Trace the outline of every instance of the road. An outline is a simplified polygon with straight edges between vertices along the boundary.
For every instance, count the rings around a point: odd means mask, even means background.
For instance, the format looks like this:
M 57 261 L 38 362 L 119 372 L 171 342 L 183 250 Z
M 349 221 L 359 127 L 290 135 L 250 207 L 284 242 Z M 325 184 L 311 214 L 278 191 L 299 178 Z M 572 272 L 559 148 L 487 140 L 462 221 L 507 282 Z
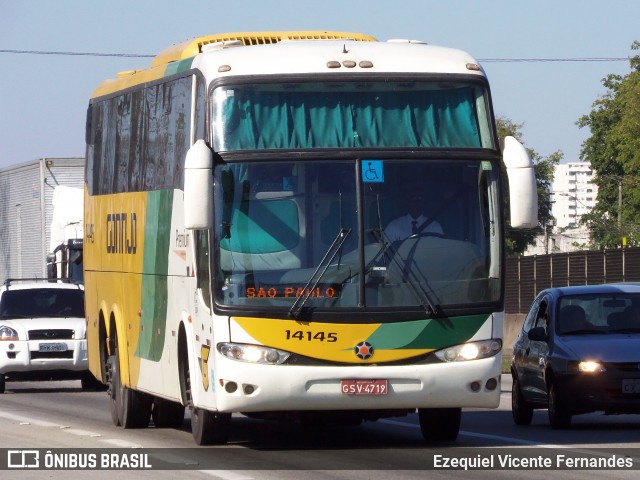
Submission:
M 518 427 L 512 423 L 510 409 L 510 378 L 503 375 L 501 403 L 497 410 L 464 410 L 459 440 L 454 444 L 424 447 L 416 415 L 367 423 L 357 427 L 302 428 L 299 424 L 256 420 L 241 416 L 234 417 L 229 445 L 212 447 L 196 447 L 192 439 L 188 415 L 181 429 L 155 429 L 125 430 L 112 425 L 106 392 L 83 392 L 78 381 L 7 383 L 7 392 L 0 396 L 0 449 L 67 449 L 71 451 L 101 452 L 116 448 L 134 452 L 149 449 L 172 449 L 152 451 L 150 462 L 188 470 L 118 471 L 90 471 L 90 478 L 172 479 L 179 475 L 184 478 L 218 478 L 227 480 L 272 479 L 365 479 L 388 475 L 395 479 L 434 478 L 511 478 L 515 475 L 531 478 L 636 478 L 638 472 L 624 468 L 611 471 L 569 470 L 507 470 L 495 468 L 470 471 L 446 469 L 443 463 L 450 457 L 465 457 L 471 460 L 492 458 L 495 463 L 519 455 L 530 458 L 551 452 L 574 453 L 587 458 L 610 457 L 612 452 L 622 459 L 625 452 L 616 449 L 639 449 L 630 453 L 637 466 L 640 461 L 640 416 L 607 416 L 592 414 L 574 417 L 573 429 L 553 432 L 549 427 L 545 411 L 536 411 L 531 427 Z M 51 478 L 87 478 L 87 471 L 11 471 L 0 472 L 2 478 Z M 440 468 L 425 470 L 425 466 L 437 461 Z

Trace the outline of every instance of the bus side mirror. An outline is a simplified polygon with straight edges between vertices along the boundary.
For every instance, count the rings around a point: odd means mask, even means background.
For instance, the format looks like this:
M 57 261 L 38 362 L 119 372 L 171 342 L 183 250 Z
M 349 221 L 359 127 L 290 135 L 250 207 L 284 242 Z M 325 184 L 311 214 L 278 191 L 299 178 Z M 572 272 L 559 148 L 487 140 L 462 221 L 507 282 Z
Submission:
M 504 141 L 503 160 L 506 167 L 509 184 L 510 200 L 510 219 L 511 227 L 520 229 L 533 228 L 538 225 L 538 214 L 537 187 L 533 163 L 523 145 L 512 136 L 507 136 Z
M 184 184 L 184 223 L 186 229 L 208 229 L 212 227 L 213 217 L 213 156 L 203 139 L 199 139 L 193 144 L 187 153 L 185 161 Z

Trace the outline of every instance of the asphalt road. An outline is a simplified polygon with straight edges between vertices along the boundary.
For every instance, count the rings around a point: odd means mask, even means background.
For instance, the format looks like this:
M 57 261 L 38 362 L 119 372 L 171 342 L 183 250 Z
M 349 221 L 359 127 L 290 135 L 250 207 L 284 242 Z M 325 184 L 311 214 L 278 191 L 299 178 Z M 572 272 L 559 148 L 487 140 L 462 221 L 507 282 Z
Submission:
M 574 428 L 564 431 L 550 430 L 545 411 L 537 411 L 531 426 L 519 427 L 512 423 L 510 409 L 510 378 L 503 375 L 501 405 L 497 410 L 464 410 L 459 438 L 454 444 L 424 446 L 416 415 L 365 423 L 358 427 L 339 427 L 305 428 L 296 423 L 255 420 L 239 415 L 234 417 L 229 445 L 212 447 L 196 447 L 192 439 L 188 415 L 180 429 L 159 429 L 152 427 L 136 430 L 125 430 L 112 425 L 106 392 L 82 392 L 79 382 L 38 382 L 8 383 L 6 393 L 0 396 L 0 449 L 22 450 L 35 449 L 62 449 L 66 452 L 87 452 L 98 455 L 103 452 L 150 452 L 149 463 L 179 470 L 129 471 L 81 471 L 73 469 L 50 471 L 9 470 L 0 472 L 1 478 L 115 478 L 212 478 L 231 480 L 259 479 L 364 479 L 388 476 L 395 479 L 476 477 L 486 478 L 522 476 L 526 478 L 637 478 L 639 472 L 626 467 L 602 470 L 568 468 L 564 470 L 542 466 L 534 470 L 521 470 L 520 457 L 529 462 L 542 461 L 538 457 L 578 456 L 590 459 L 615 457 L 619 462 L 628 457 L 640 466 L 640 415 L 608 416 L 593 414 L 574 417 Z M 464 462 L 494 462 L 490 467 L 469 471 L 450 465 L 459 458 Z M 502 461 L 515 463 L 508 470 L 500 466 Z

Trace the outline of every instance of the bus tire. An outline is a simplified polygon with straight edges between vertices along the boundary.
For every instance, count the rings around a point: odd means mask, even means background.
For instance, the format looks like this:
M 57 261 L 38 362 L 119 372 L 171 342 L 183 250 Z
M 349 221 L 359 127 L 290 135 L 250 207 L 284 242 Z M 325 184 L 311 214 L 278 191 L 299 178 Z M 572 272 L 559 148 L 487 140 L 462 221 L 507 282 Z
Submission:
M 126 429 L 137 428 L 144 428 L 148 426 L 151 414 L 151 407 L 152 401 L 150 396 L 142 392 L 139 392 L 123 386 L 121 379 L 119 362 L 118 347 L 115 348 L 114 355 L 110 356 L 109 361 L 111 365 L 111 386 L 110 390 L 111 402 L 111 411 L 112 419 L 116 426 L 121 426 Z
M 223 444 L 227 442 L 229 436 L 231 425 L 231 413 L 226 413 L 212 412 L 194 407 L 193 400 L 187 343 L 184 330 L 182 328 L 179 333 L 178 350 L 178 367 L 181 390 L 181 393 L 184 405 L 188 406 L 191 414 L 191 428 L 193 437 L 197 445 L 204 445 Z
M 460 429 L 461 413 L 461 408 L 419 408 L 418 413 L 420 427 L 424 440 L 429 443 L 444 442 L 452 442 L 456 440 Z
M 152 406 L 151 417 L 156 428 L 179 428 L 182 426 L 184 419 L 185 407 L 180 403 L 158 398 L 155 398 Z
M 116 393 L 120 388 L 119 369 L 118 371 L 119 362 L 116 361 L 116 355 L 110 355 L 105 365 L 105 376 L 107 383 L 107 392 L 109 396 L 109 400 L 111 416 L 113 422 L 116 427 L 121 426 L 120 420 L 121 416 L 119 413 L 119 406 L 116 400 L 117 396 Z
M 231 417 L 231 413 L 225 413 L 213 412 L 193 407 L 191 410 L 191 427 L 194 440 L 199 445 L 210 445 L 223 444 L 227 442 L 230 433 Z

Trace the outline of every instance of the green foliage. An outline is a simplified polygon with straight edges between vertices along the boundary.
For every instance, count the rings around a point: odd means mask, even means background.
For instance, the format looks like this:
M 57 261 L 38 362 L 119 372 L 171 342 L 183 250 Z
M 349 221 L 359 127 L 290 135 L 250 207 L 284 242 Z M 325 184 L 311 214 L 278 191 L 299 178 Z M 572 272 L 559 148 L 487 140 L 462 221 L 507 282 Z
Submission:
M 630 60 L 631 72 L 625 76 L 609 75 L 601 81 L 608 91 L 593 103 L 591 112 L 578 120 L 577 125 L 582 128 L 589 127 L 591 135 L 583 144 L 581 152 L 581 159 L 590 161 L 596 174 L 594 182 L 599 187 L 596 207 L 581 220 L 590 227 L 593 246 L 597 248 L 614 248 L 620 246 L 623 238 L 627 238 L 627 245 L 632 246 L 640 245 L 640 172 L 640 56 L 636 55 Z M 640 50 L 640 42 L 635 41 L 632 46 L 632 50 Z
M 556 165 L 562 160 L 563 153 L 559 150 L 546 157 L 542 157 L 533 149 L 527 148 L 528 153 L 533 162 L 536 176 L 538 197 L 538 216 L 539 224 L 537 228 L 526 230 L 511 229 L 507 223 L 506 243 L 507 255 L 522 255 L 529 245 L 533 245 L 536 237 L 544 232 L 544 228 L 550 225 L 552 220 L 551 209 L 551 186 Z M 521 131 L 523 124 L 518 124 L 505 117 L 496 118 L 498 135 L 501 139 L 508 135 L 512 136 L 524 144 Z M 504 190 L 505 212 L 509 211 L 508 198 L 508 184 L 504 181 Z

